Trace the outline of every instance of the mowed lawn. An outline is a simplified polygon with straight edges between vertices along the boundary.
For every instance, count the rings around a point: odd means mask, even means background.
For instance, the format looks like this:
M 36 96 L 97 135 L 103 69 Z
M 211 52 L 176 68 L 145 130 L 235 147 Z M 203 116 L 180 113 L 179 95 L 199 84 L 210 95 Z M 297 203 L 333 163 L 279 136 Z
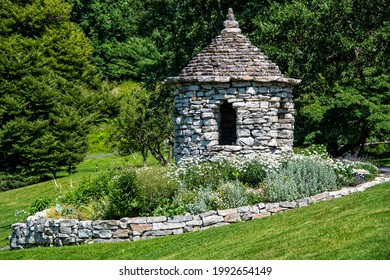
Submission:
M 141 260 L 154 259 L 173 259 L 177 260 L 192 259 L 196 260 L 249 259 L 274 259 L 278 260 L 295 259 L 308 259 L 312 260 L 323 259 L 349 259 L 375 260 L 390 259 L 390 183 L 385 183 L 359 193 L 333 200 L 316 203 L 304 208 L 296 209 L 258 220 L 250 221 L 191 233 L 134 242 L 126 242 L 106 244 L 95 244 L 65 247 L 36 248 L 17 251 L 0 251 L 0 259 L 34 259 L 47 260 L 51 259 L 60 260 L 87 259 L 137 259 Z

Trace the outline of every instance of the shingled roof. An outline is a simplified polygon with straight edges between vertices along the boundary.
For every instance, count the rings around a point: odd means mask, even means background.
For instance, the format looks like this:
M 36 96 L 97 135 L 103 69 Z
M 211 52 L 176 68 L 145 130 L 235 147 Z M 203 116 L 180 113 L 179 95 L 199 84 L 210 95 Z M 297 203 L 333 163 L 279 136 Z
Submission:
M 231 8 L 226 19 L 224 22 L 224 28 L 218 36 L 212 40 L 211 44 L 204 49 L 196 56 L 188 64 L 177 77 L 168 77 L 164 82 L 174 84 L 191 83 L 196 82 L 202 83 L 209 82 L 251 81 L 260 82 L 278 82 L 293 85 L 299 84 L 300 80 L 284 77 L 276 64 L 269 60 L 257 47 L 253 46 L 246 36 L 242 34 Z

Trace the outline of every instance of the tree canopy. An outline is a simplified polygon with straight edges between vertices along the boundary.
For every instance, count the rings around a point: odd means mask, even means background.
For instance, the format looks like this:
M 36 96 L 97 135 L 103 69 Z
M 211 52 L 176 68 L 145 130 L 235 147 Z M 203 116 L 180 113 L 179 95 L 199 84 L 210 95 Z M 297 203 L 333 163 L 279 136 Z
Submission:
M 115 108 L 110 100 L 110 95 L 102 93 L 102 84 L 99 79 L 96 68 L 89 60 L 93 50 L 86 37 L 75 24 L 70 21 L 71 6 L 62 0 L 47 0 L 11 1 L 5 0 L 0 3 L 0 159 L 0 172 L 39 179 L 47 174 L 55 174 L 61 170 L 70 171 L 83 159 L 87 151 L 87 136 L 89 124 L 104 116 Z
M 286 74 L 303 80 L 301 86 L 295 91 L 297 115 L 295 139 L 298 145 L 317 143 L 326 143 L 329 151 L 338 157 L 346 152 L 356 153 L 369 140 L 389 140 L 390 130 L 390 114 L 389 40 L 389 16 L 388 1 L 366 1 L 360 0 L 348 1 L 325 0 L 327 1 L 298 1 L 274 2 L 261 14 L 254 19 L 256 29 L 252 31 L 251 37 L 281 68 Z

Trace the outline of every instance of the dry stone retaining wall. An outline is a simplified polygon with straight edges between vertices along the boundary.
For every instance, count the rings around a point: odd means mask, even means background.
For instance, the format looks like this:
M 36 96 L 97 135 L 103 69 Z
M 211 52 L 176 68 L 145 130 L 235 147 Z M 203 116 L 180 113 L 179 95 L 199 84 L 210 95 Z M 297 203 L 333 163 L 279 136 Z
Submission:
M 296 200 L 276 203 L 260 203 L 255 205 L 215 211 L 210 211 L 197 215 L 189 215 L 170 217 L 161 216 L 157 217 L 144 217 L 124 218 L 120 220 L 86 221 L 80 221 L 73 219 L 66 219 L 54 220 L 46 219 L 38 214 L 27 219 L 27 223 L 18 223 L 12 225 L 12 235 L 10 238 L 10 245 L 11 249 L 21 249 L 42 246 L 63 246 L 83 244 L 88 243 L 132 241 L 179 234 L 221 226 L 242 221 L 257 219 L 269 216 L 292 209 L 304 207 L 315 202 L 332 199 L 362 191 L 375 185 L 385 182 L 390 181 L 390 177 L 378 177 L 374 181 L 365 183 L 356 187 L 343 188 L 342 190 L 321 193 L 310 197 Z

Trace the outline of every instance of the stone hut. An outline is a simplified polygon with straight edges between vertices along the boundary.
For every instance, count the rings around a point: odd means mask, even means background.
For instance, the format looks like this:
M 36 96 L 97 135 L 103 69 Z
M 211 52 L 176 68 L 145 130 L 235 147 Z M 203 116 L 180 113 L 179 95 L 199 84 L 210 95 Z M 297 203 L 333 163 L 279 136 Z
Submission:
M 224 28 L 219 35 L 188 64 L 177 77 L 168 77 L 164 83 L 175 85 L 174 98 L 174 130 L 175 138 L 174 151 L 176 162 L 189 158 L 211 159 L 215 157 L 226 157 L 251 154 L 292 152 L 294 120 L 292 87 L 299 84 L 300 80 L 284 77 L 276 64 L 272 62 L 242 34 L 231 8 L 224 24 Z

